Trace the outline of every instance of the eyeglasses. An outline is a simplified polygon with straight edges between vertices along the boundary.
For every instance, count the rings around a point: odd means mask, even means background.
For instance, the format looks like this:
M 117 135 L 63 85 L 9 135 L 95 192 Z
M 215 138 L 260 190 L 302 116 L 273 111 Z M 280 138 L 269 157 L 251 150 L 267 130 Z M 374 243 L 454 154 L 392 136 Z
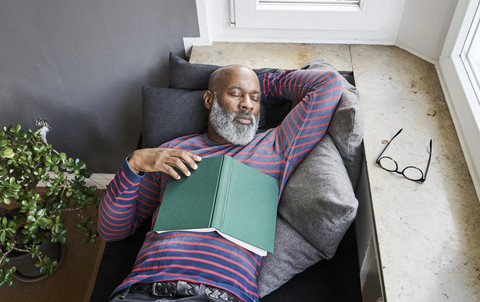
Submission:
M 423 183 L 426 179 L 431 160 L 432 150 L 432 139 L 430 139 L 430 145 L 429 156 L 427 166 L 424 174 L 421 169 L 414 166 L 409 166 L 405 167 L 402 171 L 399 171 L 397 162 L 389 156 L 382 156 L 385 151 L 392 141 L 396 137 L 401 133 L 403 129 L 400 129 L 393 137 L 388 143 L 380 154 L 376 161 L 376 163 L 382 168 L 390 172 L 394 172 L 402 175 L 406 178 L 412 181 L 415 181 Z

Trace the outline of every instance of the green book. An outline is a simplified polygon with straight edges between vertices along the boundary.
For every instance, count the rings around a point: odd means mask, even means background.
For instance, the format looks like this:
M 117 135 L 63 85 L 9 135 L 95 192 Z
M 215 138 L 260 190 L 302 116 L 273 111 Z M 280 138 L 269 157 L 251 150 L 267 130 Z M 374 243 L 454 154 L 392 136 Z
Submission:
M 244 164 L 239 162 L 228 156 L 220 156 L 218 157 L 204 158 L 198 165 L 198 169 L 192 172 L 191 176 L 177 180 L 170 178 L 167 184 L 157 218 L 154 225 L 154 230 L 160 232 L 178 230 L 201 231 L 205 232 L 215 230 L 226 238 L 245 248 L 262 256 L 266 255 L 267 251 L 273 252 L 278 200 L 279 187 L 278 180 Z

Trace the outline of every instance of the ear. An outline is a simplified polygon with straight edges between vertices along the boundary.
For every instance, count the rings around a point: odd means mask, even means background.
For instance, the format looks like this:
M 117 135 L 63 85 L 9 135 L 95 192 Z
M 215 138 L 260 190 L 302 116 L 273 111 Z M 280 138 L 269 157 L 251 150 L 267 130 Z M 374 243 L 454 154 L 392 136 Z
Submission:
M 209 90 L 206 90 L 203 95 L 204 102 L 204 106 L 209 110 L 211 109 L 213 104 L 214 96 L 213 92 Z

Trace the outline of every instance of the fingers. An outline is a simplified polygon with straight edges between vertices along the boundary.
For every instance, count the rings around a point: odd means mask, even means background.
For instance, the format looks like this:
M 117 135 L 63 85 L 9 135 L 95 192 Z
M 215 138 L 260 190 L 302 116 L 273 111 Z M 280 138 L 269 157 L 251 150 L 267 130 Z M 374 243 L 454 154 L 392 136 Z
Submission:
M 187 164 L 191 167 L 189 168 L 196 170 L 198 167 L 196 162 L 201 161 L 201 157 L 195 154 L 191 153 L 187 151 L 181 150 L 176 150 L 179 151 L 179 157 L 182 161 L 182 162 Z
M 180 174 L 187 176 L 191 175 L 190 169 L 197 170 L 197 161 L 201 161 L 201 157 L 190 152 L 183 150 L 164 148 L 153 148 L 151 149 L 143 149 L 135 151 L 130 157 L 129 164 L 132 170 L 137 173 L 139 172 L 162 172 L 167 174 L 176 179 L 180 179 Z
M 189 170 L 181 158 L 177 157 L 171 157 L 163 164 L 162 168 L 163 172 L 170 175 L 172 177 L 176 179 L 180 179 L 180 177 L 179 173 L 180 171 L 183 175 L 190 176 L 191 174 Z
M 168 149 L 171 150 L 168 159 L 169 160 L 165 162 L 166 166 L 165 167 L 165 173 L 176 179 L 180 179 L 181 177 L 178 172 L 186 176 L 190 176 L 191 174 L 190 169 L 196 170 L 198 167 L 196 162 L 202 160 L 199 156 L 184 150 L 180 150 Z

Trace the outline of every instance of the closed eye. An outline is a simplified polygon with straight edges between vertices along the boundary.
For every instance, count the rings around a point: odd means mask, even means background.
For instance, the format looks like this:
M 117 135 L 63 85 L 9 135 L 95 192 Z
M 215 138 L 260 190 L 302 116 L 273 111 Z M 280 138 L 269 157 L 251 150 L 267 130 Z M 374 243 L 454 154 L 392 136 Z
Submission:
M 257 93 L 250 95 L 251 100 L 253 100 L 255 102 L 259 102 L 260 100 L 260 95 Z
M 238 98 L 244 98 L 246 94 L 240 89 L 239 89 L 236 87 L 234 87 L 234 88 L 230 90 L 229 94 L 231 97 Z M 254 92 L 248 93 L 249 96 L 251 100 L 255 102 L 259 102 L 260 100 L 260 93 L 256 91 Z

